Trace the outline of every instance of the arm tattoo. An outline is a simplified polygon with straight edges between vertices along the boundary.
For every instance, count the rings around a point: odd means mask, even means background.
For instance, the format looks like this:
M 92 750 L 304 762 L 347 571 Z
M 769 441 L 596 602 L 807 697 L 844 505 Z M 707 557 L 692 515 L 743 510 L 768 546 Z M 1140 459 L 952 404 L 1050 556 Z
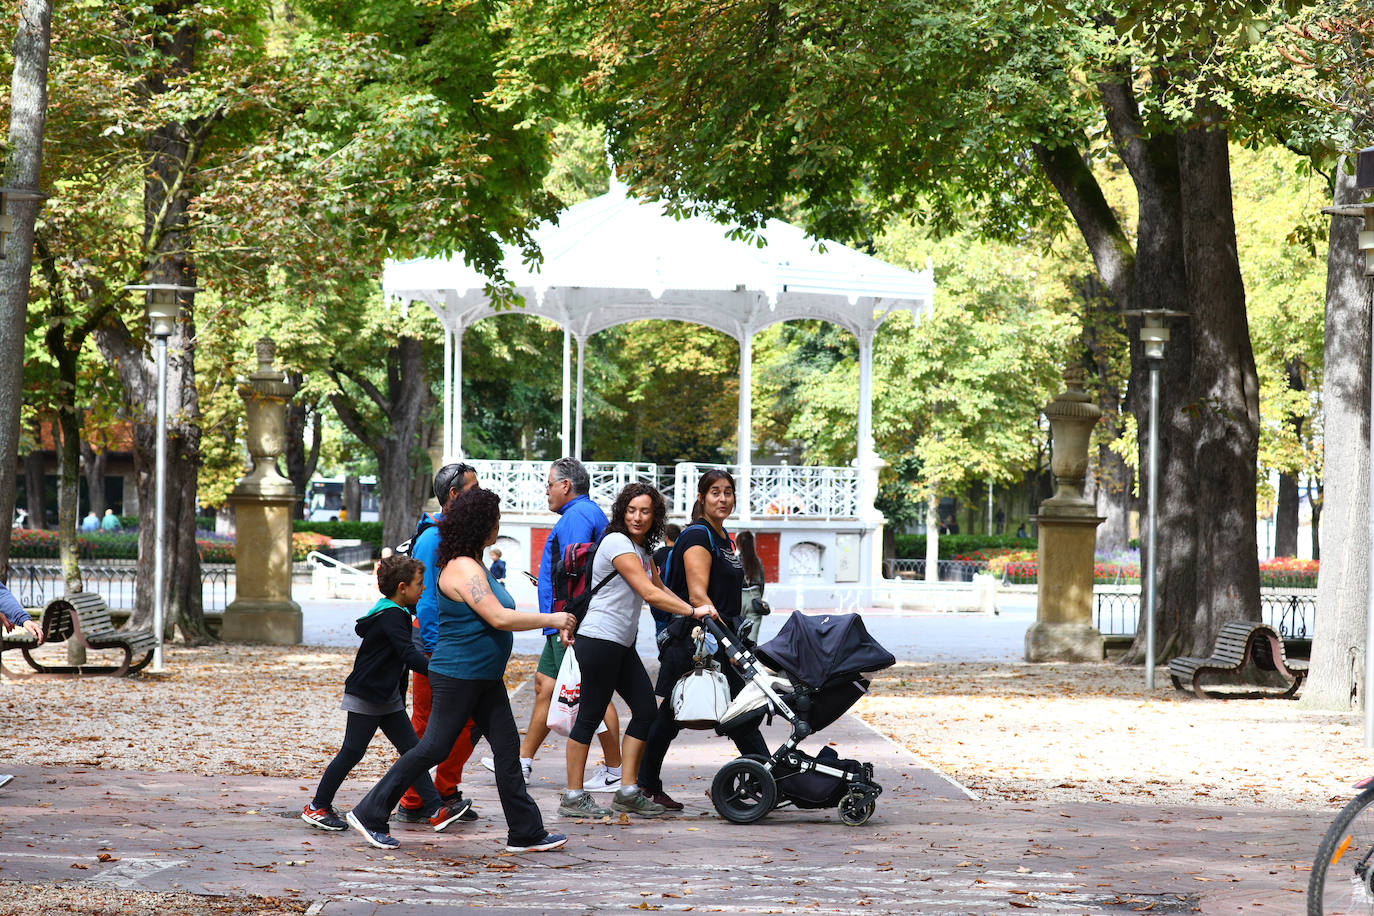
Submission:
M 480 602 L 489 594 L 485 587 L 485 576 L 475 575 L 469 581 L 470 604 L 475 605 Z

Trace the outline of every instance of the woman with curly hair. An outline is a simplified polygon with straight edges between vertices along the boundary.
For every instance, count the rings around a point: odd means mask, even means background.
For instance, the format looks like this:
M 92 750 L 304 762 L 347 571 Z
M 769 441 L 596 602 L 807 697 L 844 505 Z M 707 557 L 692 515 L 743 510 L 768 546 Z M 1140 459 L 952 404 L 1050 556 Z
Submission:
M 518 760 L 519 740 L 503 678 L 513 644 L 512 631 L 537 629 L 550 625 L 569 634 L 577 621 L 567 612 L 549 615 L 515 610 L 515 600 L 480 562 L 485 550 L 499 536 L 500 498 L 490 491 L 474 487 L 460 495 L 439 521 L 438 640 L 428 666 L 432 698 L 431 715 L 421 741 L 400 759 L 347 816 L 347 820 L 372 846 L 389 850 L 400 843 L 388 834 L 388 817 L 406 789 L 419 775 L 445 759 L 462 729 L 471 718 L 493 749 L 497 787 L 508 828 L 508 852 L 544 851 L 564 845 L 567 837 L 546 832 L 539 809 L 527 793 Z
M 612 810 L 647 817 L 659 816 L 666 810 L 645 796 L 636 785 L 638 766 L 656 707 L 652 684 L 635 647 L 641 608 L 644 601 L 664 612 L 698 618 L 717 616 L 709 602 L 694 607 L 664 588 L 651 554 L 663 534 L 666 512 L 663 497 L 652 485 L 630 482 L 617 496 L 606 528 L 595 551 L 588 582 L 595 591 L 572 644 L 582 675 L 579 711 L 566 746 L 568 785 L 560 802 L 559 813 L 570 817 L 602 817 L 613 813 L 597 803 L 582 785 L 591 738 L 613 694 L 617 692 L 630 708 L 631 718 L 623 733 L 621 786 L 612 799 Z

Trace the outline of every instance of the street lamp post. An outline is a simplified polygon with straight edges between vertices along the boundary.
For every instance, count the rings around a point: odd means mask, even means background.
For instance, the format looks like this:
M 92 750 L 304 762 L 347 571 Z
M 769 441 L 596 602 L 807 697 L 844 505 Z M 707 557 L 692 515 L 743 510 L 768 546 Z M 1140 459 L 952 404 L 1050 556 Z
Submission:
M 157 385 L 156 406 L 155 513 L 153 629 L 156 640 L 150 672 L 163 672 L 163 643 L 165 624 L 165 585 L 164 578 L 165 544 L 166 456 L 166 365 L 167 339 L 173 333 L 180 308 L 180 296 L 195 292 L 197 288 L 171 284 L 148 284 L 125 287 L 132 291 L 146 292 L 146 309 L 155 346 Z
M 1147 466 L 1147 516 L 1143 606 L 1146 631 L 1145 664 L 1145 689 L 1152 690 L 1155 685 L 1155 643 L 1157 600 L 1157 564 L 1158 440 L 1159 373 L 1163 363 L 1165 345 L 1170 338 L 1169 319 L 1176 317 L 1187 317 L 1187 313 L 1160 309 L 1152 310 L 1131 310 L 1124 314 L 1142 318 L 1140 338 L 1150 373 L 1150 397 Z

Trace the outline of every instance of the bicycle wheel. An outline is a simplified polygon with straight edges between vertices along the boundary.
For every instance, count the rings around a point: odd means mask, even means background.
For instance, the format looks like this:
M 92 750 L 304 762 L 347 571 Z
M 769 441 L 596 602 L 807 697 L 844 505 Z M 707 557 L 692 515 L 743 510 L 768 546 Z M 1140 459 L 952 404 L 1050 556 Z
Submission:
M 1363 914 L 1374 916 L 1374 854 L 1374 786 L 1363 790 L 1342 809 L 1323 837 L 1310 875 L 1307 913 L 1311 916 L 1337 916 L 1341 914 Z

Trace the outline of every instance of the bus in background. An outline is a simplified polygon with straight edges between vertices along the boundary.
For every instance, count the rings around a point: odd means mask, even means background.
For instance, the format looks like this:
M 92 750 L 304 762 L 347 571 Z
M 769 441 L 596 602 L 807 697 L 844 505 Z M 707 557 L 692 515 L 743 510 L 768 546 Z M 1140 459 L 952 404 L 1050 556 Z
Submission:
M 343 516 L 343 505 L 344 477 L 317 477 L 311 479 L 305 501 L 305 519 L 309 521 L 340 521 Z M 358 518 L 348 518 L 349 521 L 379 521 L 378 503 L 375 476 L 360 476 L 359 481 L 361 492 L 361 511 Z

